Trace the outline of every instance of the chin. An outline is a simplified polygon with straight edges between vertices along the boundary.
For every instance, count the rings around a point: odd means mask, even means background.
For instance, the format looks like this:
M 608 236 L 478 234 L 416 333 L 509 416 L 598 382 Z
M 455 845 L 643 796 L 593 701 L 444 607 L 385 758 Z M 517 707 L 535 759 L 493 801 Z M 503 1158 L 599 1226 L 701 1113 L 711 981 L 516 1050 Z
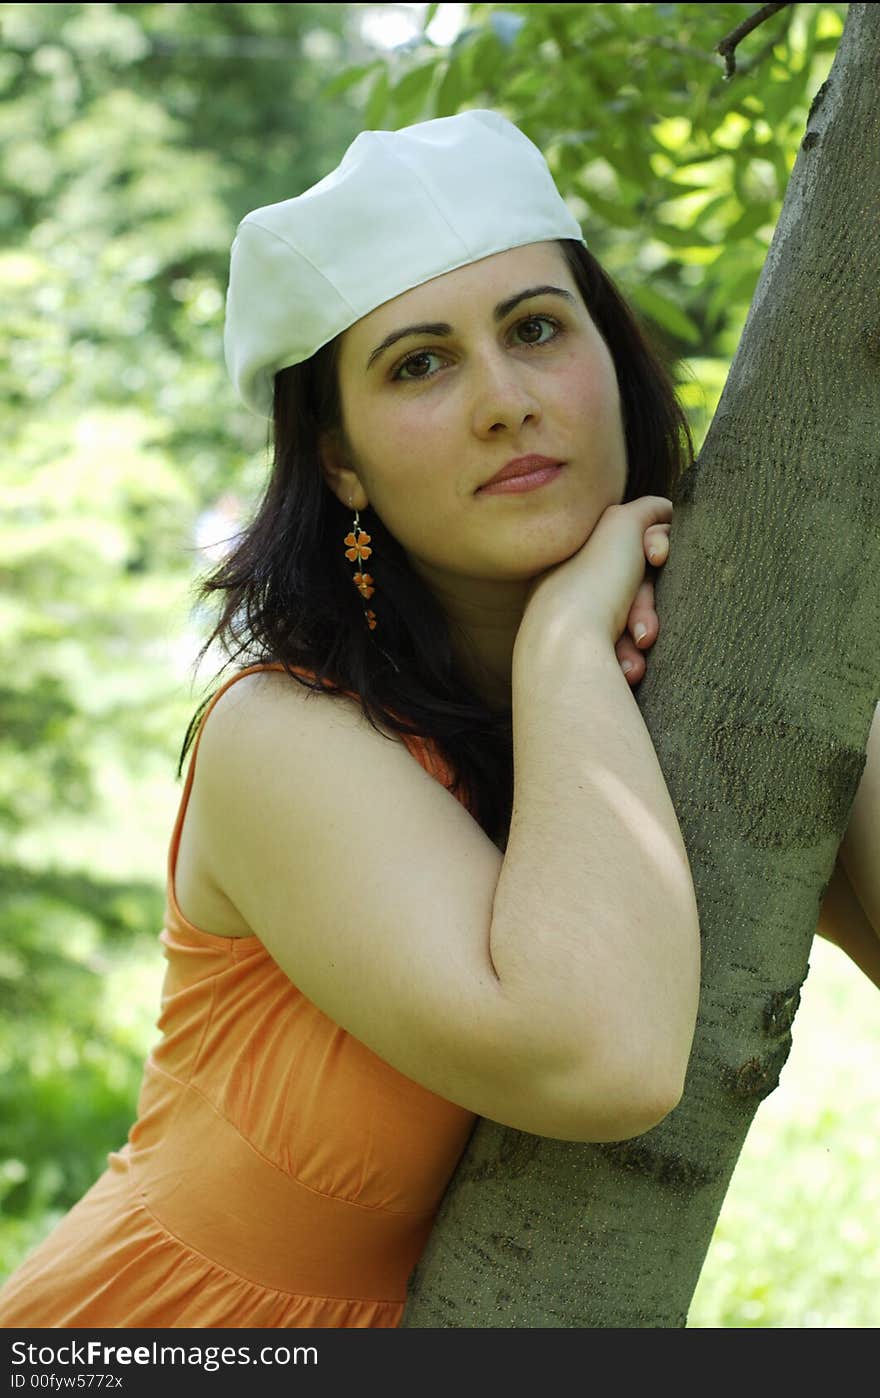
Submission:
M 560 531 L 555 541 L 548 540 L 542 548 L 536 551 L 540 556 L 536 564 L 535 571 L 543 571 L 567 560 L 577 553 L 585 544 L 593 531 L 596 522 L 592 521 L 588 527 L 581 526 L 574 530 L 570 528 Z

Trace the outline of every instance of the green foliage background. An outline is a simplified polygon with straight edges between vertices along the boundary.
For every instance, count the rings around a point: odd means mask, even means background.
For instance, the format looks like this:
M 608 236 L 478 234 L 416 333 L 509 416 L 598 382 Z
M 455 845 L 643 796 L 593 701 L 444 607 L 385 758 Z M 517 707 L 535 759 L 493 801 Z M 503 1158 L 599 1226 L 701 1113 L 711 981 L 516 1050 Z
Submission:
M 389 53 L 360 37 L 363 13 L 395 5 L 111 4 L 0 4 L 0 368 L 5 434 L 0 552 L 0 1010 L 0 1271 L 10 1270 L 97 1176 L 131 1124 L 143 1056 L 151 1041 L 163 968 L 155 940 L 162 921 L 166 847 L 180 792 L 173 775 L 184 728 L 222 658 L 209 656 L 197 691 L 188 668 L 209 622 L 192 604 L 192 581 L 212 556 L 205 524 L 218 509 L 229 533 L 255 500 L 266 465 L 265 427 L 236 402 L 222 363 L 222 322 L 229 249 L 237 222 L 249 209 L 287 197 L 322 178 L 360 128 L 392 127 L 481 105 L 503 110 L 542 148 L 594 251 L 619 282 L 670 361 L 699 444 L 712 416 L 770 240 L 813 97 L 829 70 L 847 6 L 789 5 L 740 44 L 735 77 L 727 79 L 715 45 L 754 9 L 748 4 L 472 5 L 452 45 L 431 38 L 437 5 L 424 6 L 424 33 Z M 691 1324 L 869 1324 L 878 1277 L 854 1219 L 831 1249 L 850 1289 L 822 1290 L 824 1248 L 813 1249 L 810 1298 L 787 1281 L 785 1247 L 770 1265 L 774 1234 L 738 1200 L 750 1166 L 744 1156 L 699 1288 Z M 839 1021 L 851 1044 L 854 1024 L 876 1040 L 874 994 L 832 948 L 819 948 L 819 963 L 847 1002 Z M 782 1132 L 785 1172 L 829 1126 L 830 1097 L 811 1116 L 798 1095 L 800 1116 Z M 770 1200 L 760 1166 L 754 1180 L 774 1216 L 790 1204 L 787 1172 Z M 843 1148 L 845 1176 L 864 1190 L 858 1154 Z M 800 1203 L 788 1229 L 796 1259 L 802 1239 Z

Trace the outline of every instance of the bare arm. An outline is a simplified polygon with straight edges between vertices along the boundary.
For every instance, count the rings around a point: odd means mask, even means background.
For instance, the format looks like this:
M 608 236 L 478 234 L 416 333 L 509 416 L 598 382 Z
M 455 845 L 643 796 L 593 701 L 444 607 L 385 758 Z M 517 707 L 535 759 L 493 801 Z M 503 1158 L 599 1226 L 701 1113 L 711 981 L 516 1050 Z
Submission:
M 839 850 L 835 868 L 821 907 L 817 933 L 841 948 L 875 985 L 880 986 L 880 705 L 876 705 L 869 736 L 865 764 L 851 811 L 847 830 Z
M 514 809 L 507 849 L 494 900 L 490 948 L 505 994 L 542 1023 L 548 1042 L 557 1037 L 560 1059 L 613 1082 L 626 1070 L 656 1095 L 659 1116 L 680 1098 L 698 1005 L 700 960 L 698 915 L 689 865 L 675 813 L 649 734 L 610 643 L 586 632 L 573 639 L 570 628 L 530 628 L 528 616 L 518 637 L 514 658 Z
M 880 939 L 880 703 L 875 708 L 866 751 L 866 761 L 855 796 L 846 833 L 840 847 L 838 859 L 844 868 L 850 885 L 860 904 L 865 917 L 875 933 Z
M 874 985 L 880 988 L 880 939 L 853 890 L 840 856 L 838 856 L 834 871 L 821 905 L 817 933 L 840 948 Z
M 317 1006 L 404 1075 L 470 1111 L 535 1134 L 570 1140 L 619 1140 L 649 1130 L 677 1103 L 693 1030 L 698 972 L 696 915 L 680 838 L 652 746 L 612 647 L 583 657 L 555 685 L 521 688 L 515 760 L 522 765 L 512 839 L 504 859 L 466 809 L 403 748 L 372 730 L 355 703 L 307 693 L 280 672 L 246 676 L 220 697 L 204 728 L 190 800 L 208 845 L 205 857 L 215 884 L 260 938 L 286 975 Z

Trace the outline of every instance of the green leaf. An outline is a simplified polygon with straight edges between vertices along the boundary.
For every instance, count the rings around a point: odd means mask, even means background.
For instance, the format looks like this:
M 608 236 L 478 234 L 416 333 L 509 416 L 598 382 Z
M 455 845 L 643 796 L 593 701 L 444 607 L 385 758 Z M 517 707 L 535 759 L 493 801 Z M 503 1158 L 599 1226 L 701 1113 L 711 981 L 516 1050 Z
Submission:
M 377 59 L 369 63 L 357 66 L 345 70 L 320 88 L 318 96 L 322 99 L 337 96 L 353 87 L 365 76 L 383 63 L 383 59 Z
M 404 75 L 392 92 L 392 100 L 396 127 L 405 126 L 417 121 L 424 115 L 428 96 L 441 61 L 439 55 L 429 62 L 414 69 Z
M 800 102 L 805 85 L 806 74 L 803 79 L 796 75 L 787 80 L 768 83 L 763 88 L 761 93 L 765 117 L 771 126 L 777 126 L 794 111 Z
M 379 129 L 389 107 L 390 84 L 387 70 L 383 68 L 373 85 L 365 108 L 364 117 L 365 129 Z
M 780 200 L 784 198 L 790 177 L 791 171 L 786 159 L 786 150 L 778 146 L 772 146 L 768 153 L 774 167 L 776 175 L 778 196 Z
M 732 310 L 751 302 L 761 270 L 760 258 L 756 257 L 753 264 L 745 266 L 735 274 L 727 276 L 714 291 L 706 304 L 706 318 L 710 325 L 727 321 Z
M 725 241 L 731 241 L 746 238 L 768 223 L 775 224 L 776 212 L 774 205 L 767 203 L 756 203 L 746 209 L 740 217 L 725 231 Z
M 483 29 L 479 26 L 473 25 L 465 27 L 458 33 L 453 41 L 451 48 L 452 52 L 470 47 L 477 38 L 483 33 Z
M 629 298 L 648 316 L 673 336 L 690 344 L 700 344 L 703 338 L 701 329 L 677 303 L 654 287 L 643 283 L 638 283 L 629 287 Z
M 546 78 L 544 74 L 527 69 L 523 69 L 512 78 L 505 88 L 505 101 L 515 105 L 522 101 L 530 100 L 544 93 L 546 89 Z
M 438 65 L 438 58 L 433 58 L 427 62 L 405 73 L 393 88 L 392 93 L 395 105 L 402 105 L 423 99 L 429 89 Z
M 458 112 L 464 98 L 464 86 L 460 66 L 454 59 L 450 59 L 436 94 L 435 103 L 435 110 L 437 117 L 444 117 L 452 115 Z
M 716 245 L 716 240 L 708 237 L 697 230 L 696 226 L 685 228 L 660 222 L 656 222 L 652 229 L 653 236 L 666 243 L 671 247 L 682 249 L 689 247 L 711 247 Z M 728 196 L 721 196 L 722 200 Z
M 504 57 L 504 49 L 501 42 L 492 30 L 483 30 L 470 49 L 471 69 L 474 80 L 483 87 L 491 91 L 498 76 Z
M 603 198 L 577 180 L 574 188 L 589 205 L 592 211 L 598 215 L 607 223 L 616 227 L 630 229 L 642 227 L 644 223 L 643 216 L 633 209 L 626 206 Z

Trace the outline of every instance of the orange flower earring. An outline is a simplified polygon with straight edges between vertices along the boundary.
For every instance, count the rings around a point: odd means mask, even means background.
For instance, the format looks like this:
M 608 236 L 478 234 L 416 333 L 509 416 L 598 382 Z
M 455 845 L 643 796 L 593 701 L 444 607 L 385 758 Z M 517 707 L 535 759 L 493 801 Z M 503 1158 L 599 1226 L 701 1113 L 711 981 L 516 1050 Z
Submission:
M 350 562 L 362 564 L 370 557 L 372 550 L 369 546 L 372 536 L 360 529 L 359 512 L 355 510 L 353 529 L 345 537 L 345 555 Z M 353 576 L 354 585 L 365 599 L 369 599 L 374 593 L 374 578 L 368 573 L 359 569 Z M 370 609 L 364 612 L 369 629 L 374 630 L 377 625 L 375 613 Z

